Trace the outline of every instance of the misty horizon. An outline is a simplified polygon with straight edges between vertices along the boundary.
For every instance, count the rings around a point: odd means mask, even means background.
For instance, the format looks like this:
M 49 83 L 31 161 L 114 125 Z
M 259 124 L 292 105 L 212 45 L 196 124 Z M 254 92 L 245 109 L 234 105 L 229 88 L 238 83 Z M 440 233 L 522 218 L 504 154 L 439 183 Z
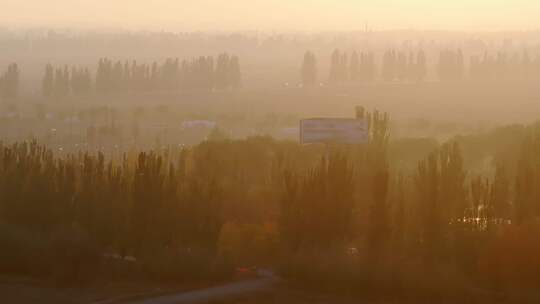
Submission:
M 0 14 L 0 26 L 19 28 L 38 27 L 89 29 L 108 29 L 174 31 L 303 31 L 311 32 L 328 31 L 354 31 L 363 30 L 367 27 L 375 31 L 404 29 L 458 31 L 527 31 L 540 29 L 540 21 L 536 16 L 540 15 L 540 3 L 532 0 L 499 0 L 495 1 L 481 0 L 461 0 L 445 3 L 422 0 L 402 1 L 386 0 L 369 3 L 361 3 L 345 0 L 334 1 L 328 0 L 306 1 L 258 1 L 254 3 L 247 1 L 224 2 L 213 0 L 198 1 L 197 4 L 168 0 L 161 0 L 150 3 L 134 3 L 122 1 L 50 0 L 37 2 L 4 0 Z
M 109 303 L 146 304 L 346 304 L 369 303 L 420 304 L 539 304 L 540 299 L 540 0 L 183 0 L 0 0 L 0 302 L 19 304 L 86 304 Z

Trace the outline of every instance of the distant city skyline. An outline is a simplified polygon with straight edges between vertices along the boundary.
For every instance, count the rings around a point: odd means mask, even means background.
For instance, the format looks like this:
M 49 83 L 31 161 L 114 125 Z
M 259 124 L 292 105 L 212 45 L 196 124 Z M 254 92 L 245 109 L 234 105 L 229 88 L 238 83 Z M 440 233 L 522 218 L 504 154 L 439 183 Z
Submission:
M 209 0 L 188 1 L 168 0 L 140 1 L 117 0 L 113 1 L 95 0 L 0 0 L 2 8 L 0 12 L 0 26 L 9 27 L 62 27 L 85 28 L 115 28 L 131 30 L 200 31 L 276 30 L 281 31 L 289 30 L 304 31 L 364 30 L 366 24 L 373 30 L 406 29 L 477 31 L 529 30 L 540 30 L 540 0 L 462 0 L 444 1 L 422 0 L 378 0 L 374 1 L 354 0 L 237 0 L 231 1 Z

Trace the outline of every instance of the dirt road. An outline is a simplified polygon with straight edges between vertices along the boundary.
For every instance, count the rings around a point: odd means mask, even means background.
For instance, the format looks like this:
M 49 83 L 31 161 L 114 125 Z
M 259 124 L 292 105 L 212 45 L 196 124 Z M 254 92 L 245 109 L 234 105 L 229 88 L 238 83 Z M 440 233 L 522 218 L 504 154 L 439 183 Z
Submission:
M 212 301 L 254 293 L 271 289 L 272 287 L 278 280 L 270 271 L 259 271 L 259 277 L 254 279 L 232 283 L 220 286 L 171 295 L 162 296 L 155 298 L 141 300 L 130 302 L 130 304 L 191 304 L 206 303 Z

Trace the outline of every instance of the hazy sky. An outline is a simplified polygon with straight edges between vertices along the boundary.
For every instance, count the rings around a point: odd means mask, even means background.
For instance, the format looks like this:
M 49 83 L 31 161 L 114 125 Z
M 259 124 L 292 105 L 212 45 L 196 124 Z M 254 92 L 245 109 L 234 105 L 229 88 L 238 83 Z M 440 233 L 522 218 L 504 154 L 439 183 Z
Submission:
M 179 31 L 206 30 L 301 30 L 309 31 L 328 30 L 361 30 L 366 22 L 374 29 L 402 29 L 407 28 L 426 29 L 477 30 L 523 30 L 540 29 L 540 0 L 227 0 L 20 0 L 0 0 L 0 25 L 11 27 L 30 26 L 76 27 L 93 28 L 99 27 Z

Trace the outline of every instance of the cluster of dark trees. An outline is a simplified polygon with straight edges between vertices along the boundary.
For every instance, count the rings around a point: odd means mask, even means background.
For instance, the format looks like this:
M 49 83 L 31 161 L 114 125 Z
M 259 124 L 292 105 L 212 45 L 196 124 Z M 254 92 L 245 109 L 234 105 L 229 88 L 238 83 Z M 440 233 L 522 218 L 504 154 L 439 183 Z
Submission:
M 356 147 L 328 149 L 312 167 L 305 170 L 292 169 L 284 166 L 282 179 L 283 187 L 281 206 L 280 227 L 282 246 L 294 256 L 299 253 L 308 255 L 318 251 L 322 253 L 331 248 L 341 248 L 345 252 L 347 244 L 361 233 L 369 244 L 381 242 L 388 237 L 389 226 L 389 195 L 390 171 L 387 156 L 387 148 L 389 137 L 389 115 L 376 112 L 367 116 L 370 127 L 370 143 Z M 365 230 L 361 232 L 355 230 L 360 228 L 355 223 L 361 218 L 355 218 L 355 214 L 364 214 Z
M 180 78 L 180 85 L 185 88 L 210 89 L 226 89 L 230 88 L 235 89 L 241 87 L 241 72 L 239 58 L 236 56 L 231 56 L 225 53 L 219 55 L 215 61 L 213 57 L 201 57 L 193 59 L 190 61 L 184 61 L 179 72 Z
M 9 100 L 17 98 L 18 94 L 19 86 L 19 76 L 20 78 L 19 72 L 18 65 L 15 63 L 9 65 L 7 69 L 4 73 L 0 74 L 0 96 L 4 99 Z
M 286 171 L 281 211 L 280 236 L 284 247 L 291 252 L 282 270 L 285 274 L 320 288 L 344 289 L 348 293 L 362 291 L 370 294 L 376 290 L 393 297 L 422 295 L 437 300 L 463 294 L 482 300 L 503 294 L 509 297 L 518 289 L 524 295 L 535 289 L 540 280 L 538 259 L 540 234 L 540 209 L 537 178 L 540 174 L 536 164 L 539 158 L 535 151 L 540 145 L 537 127 L 518 130 L 514 135 L 523 134 L 523 147 L 515 151 L 497 152 L 502 158 L 495 160 L 495 173 L 489 177 L 469 173 L 458 141 L 447 142 L 427 155 L 408 176 L 391 169 L 388 162 L 387 121 L 385 117 L 371 116 L 371 141 L 367 146 L 350 151 L 336 151 L 322 158 L 314 168 L 306 172 Z M 472 290 L 480 286 L 486 291 L 476 294 Z M 342 252 L 337 252 L 331 248 L 341 248 Z
M 220 212 L 221 199 L 219 185 L 209 176 L 200 176 L 197 169 L 188 173 L 185 164 L 186 153 L 182 153 L 174 160 L 155 153 L 140 153 L 136 155 L 126 155 L 119 163 L 108 160 L 100 153 L 96 155 L 81 153 L 62 158 L 55 157 L 51 151 L 34 143 L 20 143 L 0 147 L 0 224 L 2 228 L 0 235 L 3 251 L 0 272 L 23 272 L 39 274 L 48 274 L 61 270 L 66 279 L 78 279 L 85 274 L 79 271 L 91 271 L 104 256 L 122 260 L 127 256 L 137 257 L 138 265 L 145 268 L 144 276 L 161 276 L 166 279 L 177 279 L 197 272 L 201 274 L 212 264 L 222 223 Z
M 416 53 L 412 52 L 407 53 L 402 51 L 397 52 L 394 50 L 389 50 L 384 53 L 382 62 L 381 73 L 381 78 L 385 81 L 422 81 L 426 78 L 427 70 L 427 61 L 425 52 L 421 50 Z
M 462 79 L 464 75 L 465 71 L 465 65 L 463 51 L 460 49 L 455 50 L 447 49 L 442 51 L 441 51 L 437 68 L 437 73 L 440 81 L 445 81 Z
M 349 81 L 357 82 L 355 81 L 370 82 L 376 80 L 378 72 L 375 56 L 372 52 L 359 52 L 353 51 L 350 56 L 345 52 L 336 49 L 332 54 L 329 76 L 330 83 L 341 83 Z M 404 52 L 398 52 L 391 50 L 384 53 L 380 70 L 380 76 L 385 81 L 421 81 L 425 79 L 427 72 L 427 65 L 426 56 L 423 51 L 418 51 L 416 54 L 412 52 L 408 54 Z M 308 51 L 305 55 L 301 70 L 302 82 L 305 85 L 312 85 L 316 83 L 317 75 L 317 61 L 314 54 Z
M 486 52 L 482 55 L 476 55 L 470 56 L 468 68 L 464 60 L 464 56 L 461 49 L 455 50 L 446 50 L 441 52 L 437 71 L 440 81 L 463 79 L 467 73 L 469 78 L 478 80 L 513 79 L 525 79 L 538 78 L 540 75 L 540 57 L 532 58 L 526 49 L 521 53 L 516 53 L 510 54 L 506 52 L 497 52 L 495 56 Z
M 332 54 L 331 59 L 331 63 L 329 75 L 329 82 L 336 83 L 348 81 L 373 81 L 376 74 L 376 68 L 373 54 L 369 52 L 361 52 L 360 55 L 355 51 L 351 54 L 350 59 L 346 52 L 342 52 L 339 50 L 335 50 Z
M 355 51 L 352 52 L 350 59 L 347 53 L 336 49 L 332 54 L 331 59 L 331 63 L 329 75 L 329 81 L 332 83 L 337 83 L 349 81 L 361 81 L 365 82 L 374 80 L 376 73 L 376 66 L 373 53 L 369 52 L 361 52 L 360 54 Z M 305 53 L 301 71 L 302 84 L 307 85 L 313 85 L 316 83 L 318 76 L 317 60 L 314 54 L 309 51 Z
M 348 57 L 347 53 L 341 53 L 340 50 L 334 50 L 331 56 L 331 62 L 329 76 L 329 81 L 333 83 L 342 82 L 347 81 L 349 77 L 348 64 Z
M 316 57 L 313 52 L 307 51 L 304 56 L 304 57 L 301 69 L 301 74 L 302 84 L 307 86 L 311 86 L 316 84 L 317 80 L 317 72 L 318 74 L 317 65 L 317 61 Z
M 434 294 L 445 297 L 449 291 L 454 295 L 470 292 L 463 285 L 482 291 L 481 296 L 505 292 L 534 290 L 540 281 L 540 257 L 539 192 L 540 171 L 538 167 L 540 143 L 537 126 L 503 129 L 495 135 L 496 142 L 519 139 L 523 144 L 505 144 L 490 152 L 494 157 L 494 174 L 479 175 L 470 172 L 460 146 L 468 141 L 457 138 L 417 157 L 421 161 L 404 173 L 395 169 L 395 161 L 390 157 L 389 118 L 387 114 L 358 112 L 369 123 L 369 143 L 356 146 L 305 146 L 263 138 L 252 138 L 238 141 L 216 138 L 187 149 L 145 153 L 131 153 L 116 161 L 106 160 L 103 155 L 78 154 L 60 157 L 32 142 L 0 147 L 0 226 L 0 241 L 5 258 L 0 259 L 0 271 L 24 271 L 47 268 L 40 262 L 50 251 L 63 257 L 55 265 L 80 262 L 89 253 L 96 258 L 104 253 L 135 257 L 139 268 L 177 278 L 193 276 L 204 265 L 215 265 L 216 256 L 261 254 L 278 266 L 282 274 L 319 287 L 346 288 L 350 292 L 383 290 L 397 296 L 411 292 Z M 61 253 L 76 250 L 82 254 L 65 258 Z
M 46 67 L 42 85 L 43 94 L 47 97 L 62 97 L 70 94 L 79 95 L 85 95 L 91 92 L 102 93 L 140 91 L 155 91 L 189 89 L 238 89 L 241 85 L 241 71 L 239 58 L 223 53 L 218 56 L 216 60 L 210 56 L 206 57 L 202 56 L 189 61 L 185 60 L 181 62 L 177 59 L 168 58 L 161 65 L 156 62 L 149 64 L 125 61 L 113 61 L 107 58 L 103 58 L 99 60 L 96 72 L 94 80 L 88 68 L 65 67 L 55 68 L 50 64 Z
M 97 92 L 126 91 L 142 91 L 188 89 L 218 89 L 239 88 L 241 84 L 241 74 L 239 57 L 226 54 L 220 54 L 215 61 L 211 56 L 206 57 L 202 56 L 189 61 L 185 60 L 181 62 L 177 59 L 168 58 L 161 66 L 156 62 L 150 64 L 139 64 L 135 61 L 122 63 L 121 61 L 113 62 L 106 58 L 99 60 L 95 83 Z
M 178 60 L 167 59 L 161 66 L 156 62 L 150 65 L 146 64 L 140 64 L 135 61 L 131 62 L 124 62 L 118 61 L 114 62 L 106 57 L 99 60 L 95 83 L 96 87 L 96 91 L 101 93 L 131 91 L 144 91 L 168 89 L 172 89 L 178 87 L 178 75 L 177 73 L 179 66 Z
M 329 79 L 329 83 L 338 83 L 350 81 L 374 81 L 378 74 L 383 81 L 422 81 L 426 79 L 429 67 L 426 53 L 422 50 L 415 52 L 408 52 L 389 50 L 383 53 L 380 63 L 380 67 L 377 66 L 373 53 L 361 53 L 353 52 L 349 58 L 347 53 L 336 50 L 332 53 Z M 487 52 L 482 56 L 471 56 L 469 65 L 465 61 L 464 52 L 460 49 L 446 49 L 440 52 L 438 60 L 434 69 L 439 80 L 444 81 L 453 81 L 463 79 L 467 76 L 473 79 L 524 79 L 540 77 L 540 57 L 532 58 L 526 50 L 521 54 L 510 55 L 501 51 L 495 56 L 491 56 Z M 309 51 L 305 53 L 301 70 L 301 77 L 303 85 L 312 85 L 316 83 L 318 74 L 317 61 L 315 54 Z
M 46 97 L 64 97 L 73 94 L 77 96 L 87 95 L 91 92 L 92 86 L 92 78 L 90 72 L 87 68 L 83 68 L 71 67 L 71 69 L 67 66 L 54 68 L 51 64 L 48 64 L 45 69 L 45 74 L 43 80 L 42 87 L 43 95 Z
M 350 65 L 350 80 L 355 81 L 359 80 L 362 81 L 374 81 L 376 74 L 376 66 L 375 61 L 374 54 L 370 52 L 362 52 L 358 55 L 359 54 L 355 51 L 351 54 Z
M 471 78 L 476 79 L 521 79 L 540 78 L 540 57 L 532 58 L 526 50 L 521 53 L 510 54 L 505 52 L 499 52 L 495 55 L 492 55 L 486 52 L 481 56 L 471 56 L 469 71 Z

